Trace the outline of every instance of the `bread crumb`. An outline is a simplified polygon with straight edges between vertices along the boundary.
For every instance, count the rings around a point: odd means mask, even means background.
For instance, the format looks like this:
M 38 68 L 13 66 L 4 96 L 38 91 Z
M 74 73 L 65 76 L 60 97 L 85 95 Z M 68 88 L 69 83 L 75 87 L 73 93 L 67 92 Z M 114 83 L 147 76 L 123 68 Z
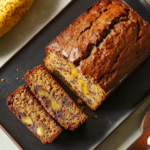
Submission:
M 16 78 L 16 80 L 19 80 L 19 78 Z
M 83 106 L 80 107 L 83 111 L 85 107 Z
M 4 82 L 5 79 L 3 78 L 2 77 L 1 82 Z
M 9 93 L 10 92 L 6 92 L 6 97 L 8 97 Z
M 24 78 L 21 79 L 24 80 Z
M 77 99 L 77 104 L 82 105 L 84 104 L 82 100 L 81 99 Z
M 19 69 L 15 69 L 18 71 L 19 71 Z
M 98 118 L 97 115 L 92 116 L 93 119 L 97 119 Z

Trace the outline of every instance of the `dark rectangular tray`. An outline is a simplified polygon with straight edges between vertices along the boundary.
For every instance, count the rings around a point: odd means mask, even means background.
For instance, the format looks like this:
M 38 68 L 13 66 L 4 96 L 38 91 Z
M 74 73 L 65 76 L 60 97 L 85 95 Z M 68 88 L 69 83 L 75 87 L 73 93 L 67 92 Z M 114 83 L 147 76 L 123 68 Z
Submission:
M 89 118 L 82 126 L 73 132 L 65 130 L 52 144 L 47 145 L 43 145 L 38 138 L 35 137 L 11 112 L 6 105 L 6 99 L 7 95 L 15 91 L 19 86 L 23 84 L 27 85 L 23 79 L 25 72 L 40 64 L 44 64 L 43 60 L 46 56 L 44 47 L 64 29 L 85 10 L 97 0 L 74 0 L 70 5 L 40 32 L 16 55 L 0 70 L 0 79 L 4 78 L 5 80 L 2 84 L 0 81 L 0 123 L 8 132 L 19 144 L 24 150 L 84 150 L 93 149 L 97 147 L 109 135 L 130 115 L 144 102 L 145 98 L 149 95 L 150 89 L 150 57 L 127 79 L 98 109 L 95 113 L 98 117 L 98 119 L 92 119 L 93 112 L 88 113 Z M 144 1 L 140 0 L 125 0 L 125 2 L 139 13 L 144 19 L 150 23 L 150 8 Z M 63 86 L 68 93 L 75 99 L 76 99 L 68 89 L 64 86 Z M 19 68 L 19 72 L 15 70 Z M 20 80 L 16 80 L 17 77 Z

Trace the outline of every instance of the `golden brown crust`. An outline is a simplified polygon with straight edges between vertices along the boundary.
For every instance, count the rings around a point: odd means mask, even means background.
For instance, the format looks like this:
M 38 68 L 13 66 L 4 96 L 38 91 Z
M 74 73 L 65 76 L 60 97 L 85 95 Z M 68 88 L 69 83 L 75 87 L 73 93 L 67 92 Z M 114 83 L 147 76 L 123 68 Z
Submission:
M 148 57 L 150 53 L 149 49 L 150 45 L 150 25 L 145 21 L 132 9 L 120 0 L 101 0 L 94 4 L 79 17 L 66 29 L 61 33 L 46 47 L 46 52 L 48 56 L 49 51 L 56 51 L 60 56 L 65 57 L 68 61 L 73 63 L 79 66 L 81 72 L 85 75 L 89 77 L 89 79 L 94 79 L 96 83 L 99 83 L 102 88 L 107 92 L 112 88 L 128 73 L 132 70 L 144 60 Z
M 25 79 L 29 86 L 30 86 L 31 90 L 39 100 L 43 106 L 51 116 L 57 120 L 60 124 L 62 126 L 66 129 L 72 130 L 72 131 L 78 127 L 85 122 L 85 121 L 88 117 L 87 116 L 76 104 L 62 88 L 56 81 L 41 64 L 30 71 L 28 71 L 25 75 Z M 57 111 L 51 108 L 50 105 L 51 104 L 53 100 L 58 104 L 55 105 L 59 105 L 56 107 L 60 107 L 60 110 Z M 41 97 L 38 92 L 39 89 L 41 89 L 49 93 L 47 97 Z
M 32 103 L 34 103 L 36 107 L 37 105 L 39 110 L 40 108 L 40 112 L 44 112 L 45 116 L 45 118 L 49 118 L 46 120 L 49 120 L 49 123 L 52 122 L 53 126 L 57 132 L 53 134 L 49 137 L 45 139 L 46 138 L 39 136 L 35 131 L 34 133 L 33 127 L 29 126 L 25 123 L 24 123 L 32 133 L 40 139 L 43 144 L 47 144 L 51 143 L 59 136 L 62 131 L 61 127 L 48 115 L 44 109 L 35 98 L 25 86 L 23 86 L 25 85 L 21 86 L 11 94 L 7 97 L 7 104 L 9 108 L 16 116 L 21 122 L 23 122 L 21 118 L 21 116 L 22 112 L 25 116 L 26 115 L 24 111 L 20 112 L 18 112 L 22 110 L 16 105 L 18 103 L 14 102 L 18 97 L 17 98 L 17 94 L 22 94 L 24 92 L 26 93 L 24 94 L 30 97 L 30 99 L 26 99 L 26 100 L 29 104 L 29 102 L 32 98 Z M 20 101 L 24 101 L 24 100 L 20 98 Z M 49 130 L 51 130 L 50 132 L 53 132 L 50 128 Z M 32 111 L 34 111 L 32 108 L 31 106 Z M 34 115 L 35 112 L 33 112 Z M 35 121 L 34 119 L 33 122 Z M 46 131 L 48 132 L 50 131 Z

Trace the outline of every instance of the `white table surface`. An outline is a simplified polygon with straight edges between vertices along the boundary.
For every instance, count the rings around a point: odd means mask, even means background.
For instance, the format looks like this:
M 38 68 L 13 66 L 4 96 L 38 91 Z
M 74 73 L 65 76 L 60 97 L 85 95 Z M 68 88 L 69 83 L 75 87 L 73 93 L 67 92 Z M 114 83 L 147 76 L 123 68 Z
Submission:
M 125 122 L 121 125 L 105 140 L 97 149 L 98 150 L 124 150 L 132 143 L 141 135 L 140 128 L 141 122 L 145 113 L 150 106 L 150 98 L 148 98 L 139 109 L 132 114 Z M 4 132 L 0 129 L 0 150 L 18 150 L 18 149 L 15 145 Z M 147 0 L 148 3 L 150 3 L 150 0 Z
M 3 131 L 0 127 L 0 150 L 18 150 L 18 148 L 12 141 Z

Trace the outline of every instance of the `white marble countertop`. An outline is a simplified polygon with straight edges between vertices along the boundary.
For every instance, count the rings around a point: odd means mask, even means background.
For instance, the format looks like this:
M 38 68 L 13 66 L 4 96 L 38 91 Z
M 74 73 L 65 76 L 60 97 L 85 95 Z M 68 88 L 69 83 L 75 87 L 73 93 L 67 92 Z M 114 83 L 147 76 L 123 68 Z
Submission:
M 145 113 L 146 113 L 147 109 L 150 108 L 150 98 L 148 98 L 138 109 L 121 125 L 101 144 L 97 149 L 98 150 L 124 150 L 136 140 L 141 134 L 140 129 L 141 123 Z M 0 150 L 18 150 L 18 148 L 9 138 L 0 128 Z M 147 0 L 148 3 L 150 3 L 150 0 Z

